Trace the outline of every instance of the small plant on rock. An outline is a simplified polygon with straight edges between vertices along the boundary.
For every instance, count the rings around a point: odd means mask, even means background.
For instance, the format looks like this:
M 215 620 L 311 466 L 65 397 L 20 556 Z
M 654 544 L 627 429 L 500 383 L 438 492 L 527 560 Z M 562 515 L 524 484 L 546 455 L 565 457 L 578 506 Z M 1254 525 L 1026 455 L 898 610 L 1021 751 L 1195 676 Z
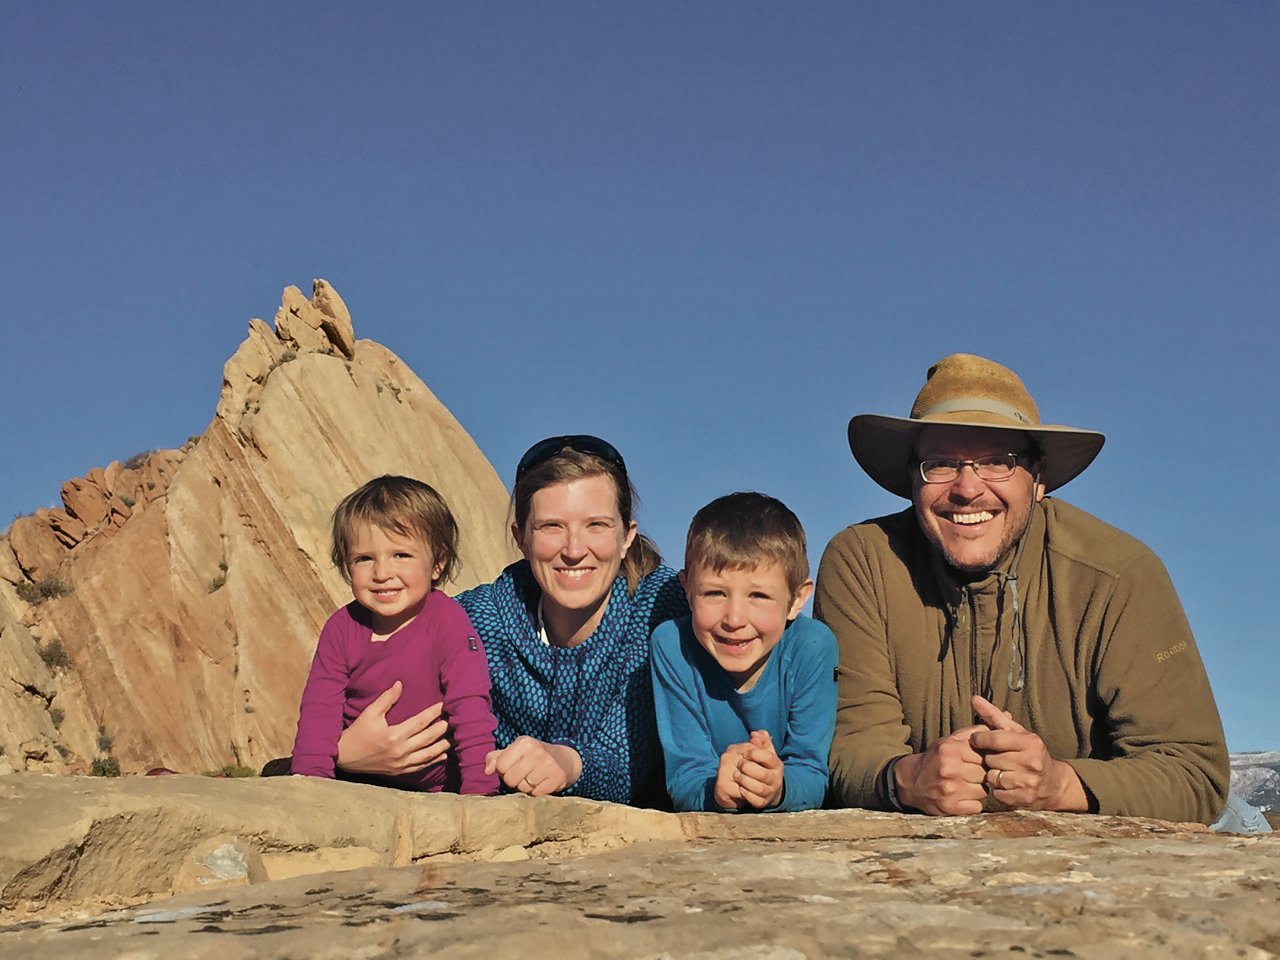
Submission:
M 129 457 L 121 465 L 127 469 L 136 470 L 143 467 L 155 451 L 153 450 L 147 450 L 136 453 Z
M 113 757 L 108 755 L 94 760 L 91 766 L 90 775 L 97 777 L 120 777 L 120 769 L 118 761 Z
M 212 771 L 207 776 L 222 778 L 237 778 L 258 777 L 258 771 L 252 768 L 236 763 L 231 763 L 218 770 Z
M 34 581 L 22 581 L 15 586 L 15 593 L 25 602 L 32 605 L 37 605 L 51 599 L 62 598 L 73 592 L 71 586 L 67 581 L 51 576 Z
M 38 649 L 39 655 L 47 667 L 54 670 L 70 667 L 71 660 L 59 639 L 55 638 Z
M 113 740 L 106 732 L 105 726 L 100 725 L 97 740 L 97 747 L 100 752 L 104 754 L 109 754 L 113 746 Z
M 65 712 L 60 708 L 54 707 L 49 709 L 49 716 L 51 721 L 55 728 L 60 728 L 65 718 Z

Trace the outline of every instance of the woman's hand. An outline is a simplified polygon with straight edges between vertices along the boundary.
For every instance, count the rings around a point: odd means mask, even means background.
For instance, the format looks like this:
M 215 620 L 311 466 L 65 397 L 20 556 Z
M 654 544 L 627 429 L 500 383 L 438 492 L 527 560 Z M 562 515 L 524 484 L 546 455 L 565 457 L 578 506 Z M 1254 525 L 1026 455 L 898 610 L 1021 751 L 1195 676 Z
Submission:
M 397 681 L 369 705 L 339 737 L 337 767 L 350 773 L 394 775 L 418 772 L 444 759 L 451 744 L 444 737 L 448 727 L 446 721 L 440 719 L 444 704 L 438 703 L 395 725 L 387 725 L 386 714 L 398 700 L 404 687 Z
M 489 775 L 497 773 L 505 785 L 537 798 L 561 792 L 574 784 L 581 774 L 582 762 L 578 753 L 572 748 L 558 744 L 548 744 L 528 736 L 520 736 L 504 749 L 492 751 L 486 756 L 485 773 Z

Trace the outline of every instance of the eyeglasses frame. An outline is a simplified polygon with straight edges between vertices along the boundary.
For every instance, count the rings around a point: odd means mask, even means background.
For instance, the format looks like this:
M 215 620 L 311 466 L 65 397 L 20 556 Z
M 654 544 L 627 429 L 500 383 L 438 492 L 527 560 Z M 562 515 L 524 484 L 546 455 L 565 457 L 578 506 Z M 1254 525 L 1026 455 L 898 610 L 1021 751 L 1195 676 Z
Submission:
M 990 454 L 980 458 L 965 460 L 950 458 L 929 458 L 916 461 L 916 471 L 924 483 L 930 485 L 952 483 L 959 479 L 965 467 L 970 467 L 977 478 L 986 482 L 1004 482 L 1011 479 L 1019 465 L 1026 465 L 1032 462 L 1033 454 L 1008 452 L 1001 454 Z M 994 458 L 1005 458 L 1012 457 L 1014 461 L 1010 466 L 1008 475 L 996 478 L 983 476 L 979 469 L 981 461 L 990 461 Z M 955 475 L 946 479 L 931 479 L 925 475 L 925 467 L 926 463 L 947 464 L 954 465 Z M 994 465 L 987 462 L 986 466 Z

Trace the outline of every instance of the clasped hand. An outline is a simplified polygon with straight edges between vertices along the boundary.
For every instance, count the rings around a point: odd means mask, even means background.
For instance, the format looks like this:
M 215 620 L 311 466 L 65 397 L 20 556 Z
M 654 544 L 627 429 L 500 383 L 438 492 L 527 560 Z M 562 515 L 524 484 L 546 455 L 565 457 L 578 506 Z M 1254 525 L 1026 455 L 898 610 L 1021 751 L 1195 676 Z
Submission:
M 713 791 L 715 804 L 723 810 L 764 809 L 778 805 L 782 800 L 784 789 L 784 766 L 776 751 L 768 731 L 752 731 L 749 742 L 730 745 L 721 756 Z
M 901 802 L 928 814 L 961 815 L 981 813 L 984 798 L 989 794 L 1009 808 L 1082 812 L 1088 805 L 1080 780 L 1072 767 L 1052 757 L 1042 739 L 1013 720 L 1012 716 L 980 696 L 972 697 L 972 706 L 981 723 L 961 729 L 934 742 L 922 753 L 900 758 L 894 770 Z

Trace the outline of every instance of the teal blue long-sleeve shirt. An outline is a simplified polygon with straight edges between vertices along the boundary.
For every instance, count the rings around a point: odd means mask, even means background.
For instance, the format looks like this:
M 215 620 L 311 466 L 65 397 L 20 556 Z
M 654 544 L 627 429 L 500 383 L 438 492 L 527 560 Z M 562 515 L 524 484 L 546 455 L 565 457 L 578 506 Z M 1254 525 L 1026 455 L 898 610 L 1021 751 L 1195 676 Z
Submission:
M 752 690 L 739 694 L 729 676 L 695 638 L 689 616 L 661 624 L 652 634 L 651 661 L 656 716 L 665 762 L 667 787 L 676 811 L 718 811 L 713 792 L 721 754 L 732 744 L 747 742 L 753 730 L 767 730 L 784 765 L 784 797 L 775 811 L 796 811 L 821 807 L 828 783 L 828 756 L 835 723 L 837 644 L 828 627 L 801 615 L 788 625 Z

